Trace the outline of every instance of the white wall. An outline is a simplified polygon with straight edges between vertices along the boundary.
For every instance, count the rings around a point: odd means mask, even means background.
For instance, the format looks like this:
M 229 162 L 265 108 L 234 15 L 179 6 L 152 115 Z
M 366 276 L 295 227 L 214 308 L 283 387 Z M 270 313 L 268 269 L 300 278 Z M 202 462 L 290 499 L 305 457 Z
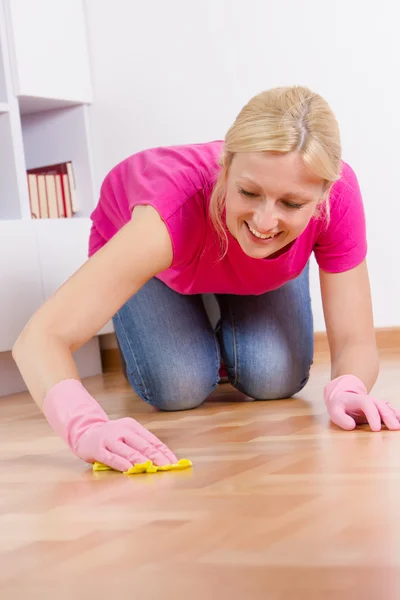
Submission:
M 324 96 L 335 112 L 341 125 L 344 159 L 352 165 L 358 175 L 365 202 L 369 241 L 369 262 L 376 327 L 400 325 L 400 279 L 398 273 L 400 258 L 399 236 L 400 208 L 398 177 L 400 154 L 398 141 L 400 137 L 400 38 L 398 34 L 400 7 L 396 0 L 382 0 L 378 3 L 361 0 L 337 0 L 327 3 L 320 0 L 204 0 L 154 0 L 150 2 L 133 2 L 129 0 L 86 0 L 95 101 L 91 111 L 92 134 L 98 187 L 109 169 L 131 153 L 150 146 L 199 142 L 222 138 L 238 112 L 251 96 L 269 87 L 296 84 L 307 85 Z M 324 330 L 317 274 L 314 262 L 312 272 L 312 291 L 316 330 Z

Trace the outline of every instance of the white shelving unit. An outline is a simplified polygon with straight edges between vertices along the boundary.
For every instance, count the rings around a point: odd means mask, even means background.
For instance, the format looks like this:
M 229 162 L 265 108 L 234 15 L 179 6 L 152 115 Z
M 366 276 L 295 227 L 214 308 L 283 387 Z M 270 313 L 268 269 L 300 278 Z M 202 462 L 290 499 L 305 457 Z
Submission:
M 97 201 L 94 181 L 88 115 L 89 105 L 93 102 L 87 41 L 85 14 L 83 0 L 0 0 L 0 268 L 1 276 L 0 299 L 0 353 L 9 352 L 19 334 L 33 313 L 62 283 L 86 261 L 90 226 L 89 216 Z M 79 209 L 72 219 L 31 219 L 26 170 L 30 168 L 72 160 L 76 183 Z M 99 345 L 96 337 L 88 345 L 88 353 L 80 349 L 78 367 L 82 377 L 101 371 Z M 21 381 L 16 378 L 15 389 L 2 388 L 0 376 L 0 395 L 21 390 Z M 109 323 L 99 334 L 113 331 Z

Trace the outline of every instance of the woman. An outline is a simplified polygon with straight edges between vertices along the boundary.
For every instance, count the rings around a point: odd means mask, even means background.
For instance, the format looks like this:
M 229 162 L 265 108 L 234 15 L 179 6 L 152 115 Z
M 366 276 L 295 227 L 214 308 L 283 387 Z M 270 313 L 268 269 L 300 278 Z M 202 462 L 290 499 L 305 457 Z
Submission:
M 313 357 L 313 328 L 308 276 L 308 261 L 313 251 L 319 266 L 323 307 L 331 354 L 331 379 L 322 391 L 332 422 L 349 431 L 362 422 L 379 431 L 382 422 L 390 429 L 400 429 L 400 415 L 387 403 L 368 394 L 378 377 L 378 355 L 375 340 L 366 257 L 366 231 L 362 201 L 357 179 L 350 166 L 342 161 L 338 125 L 326 101 L 305 87 L 271 89 L 256 96 L 242 109 L 223 142 L 150 149 L 131 156 L 116 166 L 104 180 L 97 208 L 93 211 L 88 261 L 34 315 L 15 344 L 12 354 L 34 399 L 55 431 L 65 440 L 75 454 L 87 462 L 99 461 L 121 471 L 149 459 L 160 466 L 177 460 L 173 452 L 131 417 L 111 421 L 82 385 L 71 355 L 112 317 L 130 383 L 139 396 L 161 410 L 191 409 L 202 403 L 218 384 L 221 354 L 232 385 L 254 399 L 274 399 L 292 396 L 306 385 Z M 222 313 L 217 334 L 211 326 L 202 301 L 203 293 L 214 293 Z

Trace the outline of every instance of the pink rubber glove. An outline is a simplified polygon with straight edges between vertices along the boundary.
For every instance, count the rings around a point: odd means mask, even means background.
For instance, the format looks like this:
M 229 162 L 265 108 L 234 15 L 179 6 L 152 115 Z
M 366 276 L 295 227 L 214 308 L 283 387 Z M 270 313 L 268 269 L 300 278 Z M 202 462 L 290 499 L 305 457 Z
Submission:
M 71 379 L 61 381 L 52 387 L 46 396 L 44 401 L 43 412 L 53 430 L 67 443 L 75 455 L 89 463 L 100 462 L 120 471 L 127 471 L 134 463 L 143 463 L 152 460 L 155 465 L 161 466 L 177 462 L 176 456 L 155 436 L 132 418 L 123 418 L 115 420 L 109 420 L 105 412 L 78 380 Z
M 368 423 L 373 431 L 380 431 L 382 421 L 389 430 L 400 430 L 400 412 L 391 406 L 388 402 L 372 397 L 368 392 L 363 382 L 355 376 L 351 375 L 343 375 L 333 380 L 324 387 L 324 397 L 331 420 L 340 427 L 346 430 L 351 430 L 355 428 L 357 424 L 364 424 Z

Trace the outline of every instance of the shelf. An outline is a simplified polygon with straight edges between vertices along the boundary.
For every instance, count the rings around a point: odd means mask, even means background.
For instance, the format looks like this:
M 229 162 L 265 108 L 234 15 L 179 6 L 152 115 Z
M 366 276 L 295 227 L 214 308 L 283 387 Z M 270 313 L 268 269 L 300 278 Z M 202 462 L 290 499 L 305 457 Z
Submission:
M 2 56 L 0 52 L 0 106 L 5 103 L 6 103 L 7 99 L 6 87 L 5 76 L 2 59 Z
M 69 0 L 65 2 L 50 0 L 0 0 L 0 271 L 2 278 L 0 289 L 0 352 L 10 351 L 17 337 L 32 315 L 46 299 L 58 289 L 87 259 L 91 222 L 89 217 L 96 205 L 98 192 L 95 188 L 88 109 L 92 101 L 92 89 L 86 27 L 84 0 Z M 27 169 L 60 163 L 72 161 L 77 193 L 78 212 L 70 219 L 32 219 L 29 198 Z M 102 331 L 113 330 L 109 322 Z
M 70 218 L 68 219 L 39 219 L 31 221 L 31 228 L 36 239 L 40 263 L 44 300 L 48 298 L 74 273 L 88 260 L 88 251 L 91 222 L 90 218 Z M 97 334 L 101 334 L 113 332 L 113 327 L 111 319 Z
M 4 18 L 3 7 L 2 1 L 0 0 L 0 105 L 6 102 L 8 98 L 5 67 L 7 63 L 7 43 L 6 38 Z
M 18 97 L 61 99 L 66 101 L 88 103 L 92 102 L 92 90 L 84 5 L 83 0 L 69 0 L 65 2 L 50 0 L 6 0 L 6 20 L 10 34 L 9 42 L 15 93 Z M 28 108 L 30 112 L 32 102 L 28 100 Z M 21 104 L 26 105 L 25 99 Z
M 88 246 L 91 223 L 90 219 L 82 218 L 71 218 L 67 219 L 35 219 L 30 222 L 36 237 L 42 276 L 44 298 L 46 299 L 54 293 L 88 258 Z
M 57 163 L 72 161 L 77 193 L 78 212 L 75 217 L 89 217 L 95 206 L 95 197 L 92 171 L 87 109 L 86 105 L 81 105 L 72 107 L 55 109 L 21 116 L 21 120 L 26 169 L 35 168 Z
M 0 138 L 1 142 L 0 151 L 0 220 L 18 219 L 22 216 L 20 200 L 21 195 L 19 178 L 20 174 L 17 168 L 14 147 L 14 138 L 12 124 L 12 114 L 3 112 L 0 116 Z
M 0 322 L 0 352 L 10 350 L 26 323 L 43 302 L 43 295 L 39 256 L 37 252 L 37 244 L 33 229 L 28 222 L 19 220 L 15 221 L 4 222 L 0 221 L 0 268 L 3 284 L 0 289 L 0 315 L 4 315 Z
M 56 109 L 71 107 L 83 104 L 79 101 L 73 101 L 60 99 L 31 96 L 19 96 L 18 99 L 20 114 L 25 115 L 33 114 Z
M 90 219 L 57 219 L 19 220 L 0 221 L 0 271 L 8 283 L 0 287 L 0 313 L 9 317 L 0 320 L 0 352 L 10 350 L 18 336 L 32 315 L 46 299 L 50 297 L 87 259 L 89 234 L 91 225 Z M 97 334 L 108 333 L 114 331 L 111 320 Z

